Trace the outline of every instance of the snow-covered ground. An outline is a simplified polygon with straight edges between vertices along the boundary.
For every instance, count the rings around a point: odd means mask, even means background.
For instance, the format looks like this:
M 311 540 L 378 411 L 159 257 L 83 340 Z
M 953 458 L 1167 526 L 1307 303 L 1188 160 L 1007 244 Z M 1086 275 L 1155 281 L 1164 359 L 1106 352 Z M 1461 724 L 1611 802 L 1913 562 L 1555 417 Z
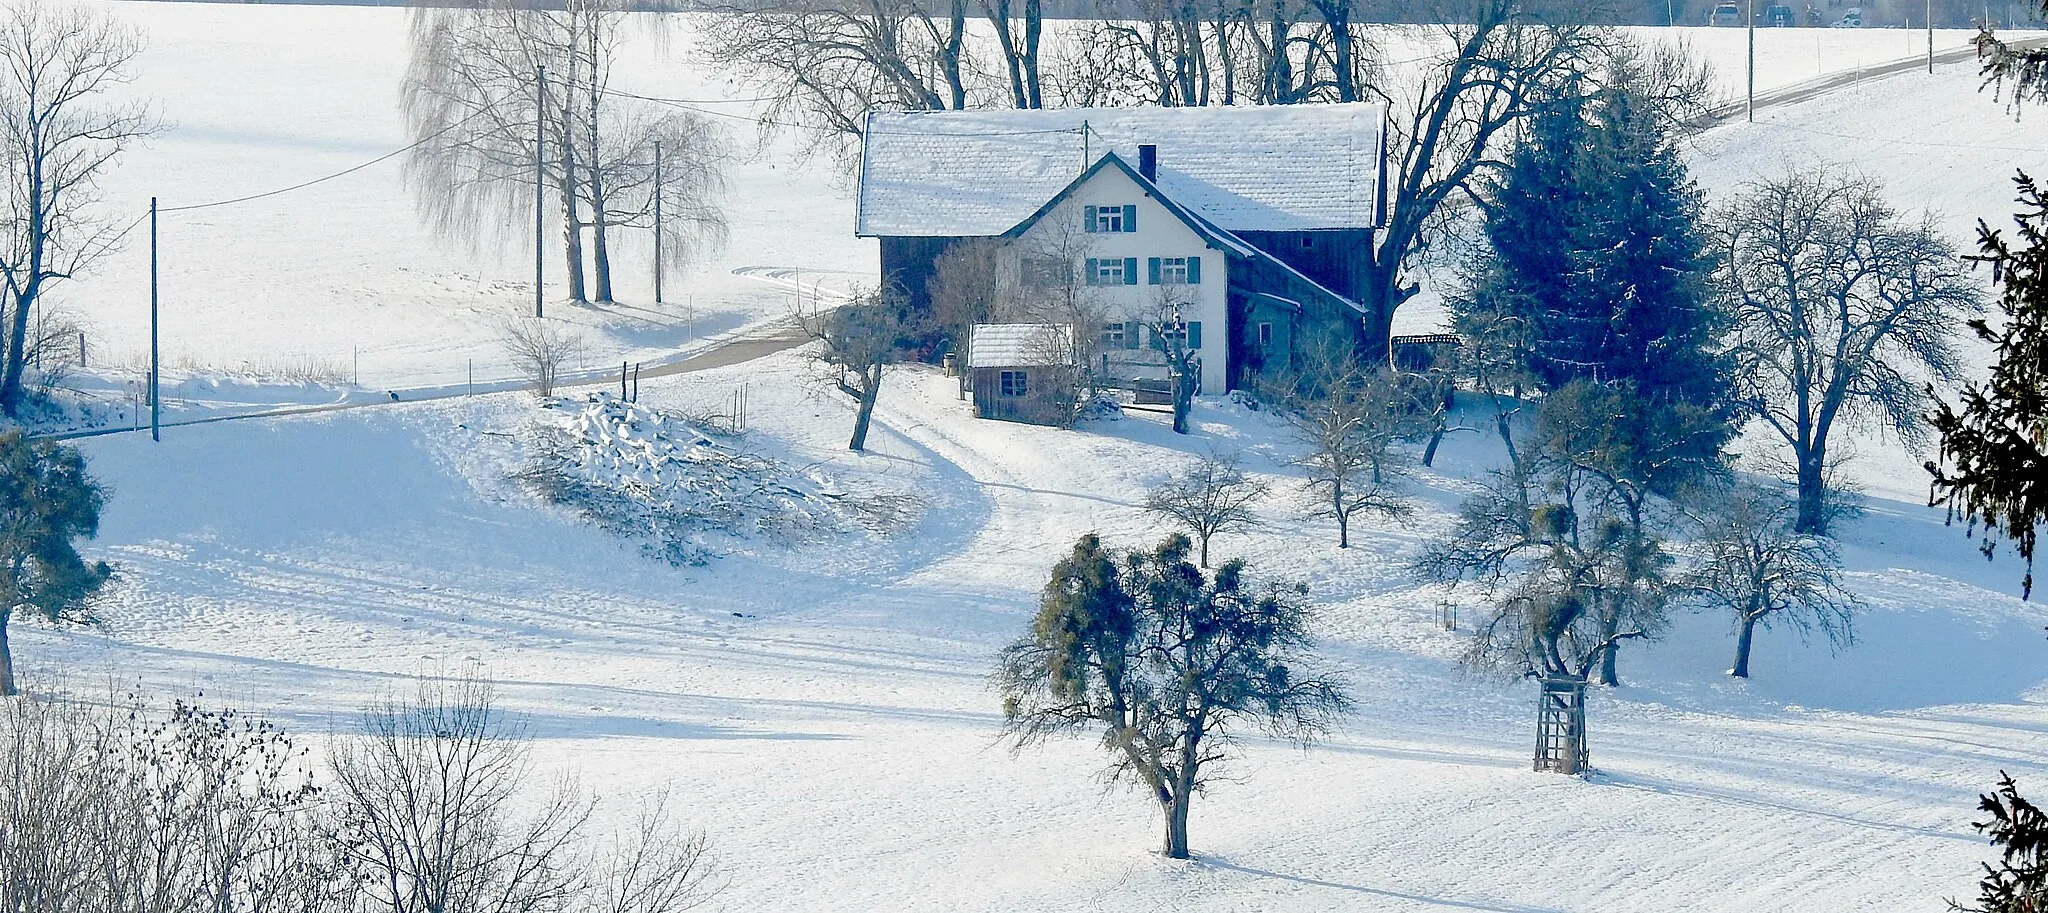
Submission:
M 1843 653 L 1775 631 L 1760 637 L 1749 683 L 1724 676 L 1733 645 L 1724 619 L 1682 615 L 1665 641 L 1623 653 L 1624 688 L 1594 695 L 1591 781 L 1529 772 L 1533 696 L 1525 684 L 1467 672 L 1454 661 L 1462 641 L 1439 626 L 1441 592 L 1413 584 L 1403 566 L 1497 453 L 1487 437 L 1456 434 L 1418 484 L 1415 517 L 1354 530 L 1355 549 L 1336 550 L 1333 527 L 1296 520 L 1290 442 L 1265 414 L 1204 400 L 1190 438 L 1142 416 L 1065 431 L 972 420 L 946 377 L 907 369 L 889 379 L 867 455 L 843 451 L 850 413 L 794 353 L 642 384 L 641 402 L 687 415 L 718 411 L 744 391 L 751 430 L 736 447 L 848 490 L 915 494 L 917 525 L 894 535 L 845 528 L 790 543 L 758 538 L 698 567 L 663 563 L 509 481 L 540 408 L 516 393 L 168 430 L 161 445 L 130 434 L 80 442 L 112 493 L 95 551 L 123 569 L 100 631 L 57 630 L 16 621 L 15 650 L 31 680 L 116 681 L 246 704 L 316 738 L 415 674 L 482 668 L 533 727 L 539 755 L 625 807 L 664 781 L 711 839 L 730 880 L 718 910 L 1923 911 L 1966 892 L 1989 848 L 1969 828 L 1975 796 L 2005 768 L 2026 784 L 2048 782 L 2048 616 L 2016 597 L 2017 565 L 1984 561 L 1960 532 L 1909 499 L 1877 499 L 1842 533 L 1851 586 L 1872 604 Z M 1256 533 L 1217 541 L 1264 573 L 1306 581 L 1323 611 L 1323 646 L 1360 703 L 1324 745 L 1307 751 L 1259 741 L 1195 807 L 1191 863 L 1157 857 L 1157 815 L 1141 795 L 1100 783 L 1102 755 L 1086 737 L 1014 754 L 996 742 L 999 705 L 986 680 L 996 651 L 1023 631 L 1050 563 L 1084 530 L 1143 545 L 1162 531 L 1136 508 L 1146 487 L 1212 446 L 1237 450 L 1280 491 Z M 364 385 L 459 383 L 492 313 L 524 302 L 516 255 L 496 274 L 436 247 L 415 228 L 393 171 L 366 170 L 313 207 L 190 215 L 174 305 L 188 309 L 170 347 L 203 364 L 301 354 L 339 360 L 362 332 Z M 155 175 L 178 175 L 177 201 L 239 193 L 244 172 L 283 183 L 364 160 L 403 142 L 391 101 L 402 56 L 402 14 L 387 10 L 116 4 L 151 28 L 165 108 L 218 104 L 124 167 L 125 198 Z M 1903 75 L 1718 130 L 1697 141 L 1695 169 L 1711 194 L 1817 155 L 1866 168 L 1908 207 L 1938 206 L 1956 231 L 2005 207 L 2004 174 L 2048 146 L 2035 118 L 2012 124 L 1960 66 L 1934 77 Z M 767 155 L 735 175 L 733 251 L 694 280 L 701 308 L 743 323 L 778 314 L 776 285 L 725 276 L 739 264 L 858 270 L 873 263 L 830 176 Z M 118 345 L 135 337 L 133 272 L 114 269 L 72 299 Z M 619 341 L 606 360 L 672 349 L 673 320 L 639 338 L 595 313 Z M 1917 479 L 1876 458 L 1860 467 L 1866 486 L 1910 495 Z
M 242 701 L 318 734 L 411 674 L 483 667 L 536 729 L 540 754 L 623 802 L 672 780 L 731 872 L 720 909 L 890 910 L 1890 910 L 1926 908 L 1963 889 L 1987 848 L 1967 830 L 1973 795 L 2004 768 L 2026 781 L 2048 772 L 2048 713 L 2036 702 L 2048 656 L 2040 609 L 2014 597 L 2015 566 L 1985 563 L 1930 511 L 1882 502 L 1846 533 L 1853 586 L 1872 602 L 1857 646 L 1837 656 L 1779 633 L 1760 640 L 1753 683 L 1724 677 L 1731 642 L 1723 619 L 1683 617 L 1668 641 L 1624 654 L 1625 688 L 1594 698 L 1594 780 L 1530 773 L 1531 696 L 1525 685 L 1462 671 L 1433 590 L 1417 589 L 1401 567 L 1495 450 L 1478 435 L 1455 436 L 1424 483 L 1418 517 L 1361 531 L 1349 552 L 1334 549 L 1334 529 L 1294 520 L 1285 438 L 1264 415 L 1205 401 L 1192 438 L 1138 416 L 1070 432 L 972 420 L 945 377 L 907 370 L 890 381 L 869 455 L 842 451 L 849 411 L 790 355 L 645 385 L 643 403 L 700 413 L 747 387 L 753 450 L 851 485 L 921 493 L 923 520 L 906 536 L 841 533 L 789 548 L 764 544 L 697 567 L 673 567 L 535 500 L 506 481 L 536 407 L 515 395 L 175 430 L 159 447 L 133 436 L 83 442 L 114 494 L 97 549 L 125 569 L 101 633 L 22 627 L 16 645 L 27 666 Z M 1177 462 L 1215 446 L 1239 450 L 1281 490 L 1258 533 L 1218 541 L 1265 573 L 1305 580 L 1324 609 L 1324 645 L 1361 702 L 1323 747 L 1305 751 L 1259 742 L 1196 807 L 1194 863 L 1155 857 L 1157 821 L 1142 796 L 1099 783 L 1100 752 L 1085 738 L 1013 755 L 996 743 L 997 701 L 985 682 L 996 650 L 1022 632 L 1049 563 L 1083 530 L 1138 544 L 1161 532 L 1135 504 Z
M 472 364 L 480 381 L 508 377 L 496 339 L 502 318 L 532 311 L 532 248 L 435 237 L 423 226 L 401 181 L 402 156 L 299 191 L 228 206 L 161 216 L 162 352 L 175 374 L 165 383 L 167 400 L 183 375 L 275 376 L 310 366 L 340 382 L 380 391 L 467 383 Z M 103 189 L 107 208 L 129 219 L 144 216 L 153 195 L 166 210 L 276 190 L 372 161 L 409 143 L 397 102 L 407 54 L 407 10 L 390 8 L 92 2 L 142 32 L 148 43 L 129 91 L 153 99 L 168 129 L 125 156 Z M 614 254 L 617 306 L 552 309 L 586 328 L 589 366 L 667 359 L 719 334 L 789 314 L 794 293 L 732 272 L 738 267 L 795 267 L 835 285 L 874 272 L 873 242 L 852 238 L 850 211 L 830 170 L 797 166 L 797 138 L 783 137 L 761 148 L 747 105 L 729 103 L 730 89 L 680 57 L 690 39 L 684 21 L 643 18 L 622 49 L 615 86 L 624 92 L 711 101 L 733 151 L 727 209 L 732 243 L 686 276 L 669 275 L 662 306 L 653 303 L 650 242 L 625 231 Z M 135 368 L 146 363 L 149 320 L 147 224 L 93 276 L 64 288 L 60 299 L 89 323 L 95 341 L 87 363 Z M 546 264 L 551 298 L 564 294 L 560 256 L 551 249 Z

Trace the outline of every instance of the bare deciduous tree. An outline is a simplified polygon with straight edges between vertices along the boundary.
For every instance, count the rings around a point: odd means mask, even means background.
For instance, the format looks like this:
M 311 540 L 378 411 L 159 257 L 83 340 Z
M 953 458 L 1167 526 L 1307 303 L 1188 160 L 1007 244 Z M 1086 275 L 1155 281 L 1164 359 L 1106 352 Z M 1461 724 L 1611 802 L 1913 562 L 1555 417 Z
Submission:
M 501 326 L 500 344 L 518 375 L 532 385 L 536 396 L 542 399 L 551 398 L 563 372 L 581 357 L 584 347 L 583 337 L 570 326 L 559 321 L 545 318 L 510 318 Z
M 983 101 L 979 78 L 986 67 L 967 40 L 970 0 L 793 0 L 765 9 L 755 5 L 715 6 L 704 20 L 698 52 L 767 98 L 766 118 L 803 124 L 818 142 L 812 147 L 850 163 L 862 132 L 866 113 L 872 110 L 957 110 Z M 1018 76 L 1028 81 L 1018 47 Z
M 15 0 L 0 11 L 0 179 L 6 181 L 4 220 L 0 220 L 0 279 L 4 279 L 7 325 L 0 328 L 0 413 L 16 416 L 22 396 L 22 376 L 30 352 L 32 320 L 50 286 L 89 272 L 118 243 L 125 224 L 96 215 L 100 182 L 125 148 L 159 129 L 144 102 L 112 102 L 107 95 L 129 82 L 131 65 L 143 45 L 135 32 L 97 11 L 35 0 Z
M 560 214 L 569 298 L 611 301 L 614 228 L 652 229 L 657 184 L 663 201 L 662 253 L 672 266 L 684 266 L 724 242 L 726 227 L 720 202 L 726 153 L 718 129 L 703 116 L 612 90 L 612 62 L 625 10 L 617 0 L 573 0 L 547 10 L 519 0 L 487 0 L 474 6 L 415 9 L 412 26 L 412 54 L 400 97 L 416 145 L 406 161 L 406 180 L 427 220 L 440 235 L 470 243 L 522 239 L 531 227 L 537 175 L 544 180 Z
M 520 728 L 493 705 L 490 685 L 474 678 L 446 682 L 423 679 L 411 700 L 386 702 L 363 713 L 363 734 L 340 742 L 331 753 L 331 767 L 351 857 L 365 874 L 365 900 L 369 909 L 401 913 L 535 913 L 563 908 L 576 894 L 581 873 L 574 862 L 575 841 L 591 813 L 591 804 L 563 781 L 536 802 L 519 794 L 532 771 Z
M 1340 548 L 1349 548 L 1349 522 L 1360 513 L 1401 516 L 1410 508 L 1397 485 L 1405 473 L 1395 459 L 1395 445 L 1428 434 L 1434 425 L 1424 419 L 1434 413 L 1415 409 L 1416 387 L 1399 375 L 1354 360 L 1341 339 L 1302 346 L 1295 369 L 1280 376 L 1265 391 L 1306 449 L 1294 462 L 1301 467 L 1312 506 L 1308 516 L 1337 521 Z
M 303 753 L 280 729 L 229 710 L 211 710 L 178 701 L 166 714 L 135 702 L 77 703 L 57 697 L 47 701 L 12 701 L 0 706 L 0 909 L 52 913 L 256 913 L 273 910 L 325 913 L 347 912 L 356 881 L 330 838 Z
M 830 310 L 798 317 L 802 329 L 818 343 L 812 358 L 831 373 L 834 386 L 856 401 L 856 419 L 848 449 L 863 451 L 886 368 L 907 356 L 918 322 L 900 296 L 871 292 Z
M 1840 559 L 1831 541 L 1795 531 L 1796 507 L 1774 493 L 1749 488 L 1733 492 L 1707 523 L 1702 540 L 1703 560 L 1682 582 L 1702 608 L 1730 613 L 1737 628 L 1736 654 L 1729 675 L 1747 678 L 1755 628 L 1780 623 L 1791 626 L 1803 636 L 1816 629 L 1837 647 L 1853 643 L 1853 616 L 1861 607 L 1860 600 L 1840 585 Z
M 1829 492 L 1826 481 L 1831 435 L 1839 425 L 1878 424 L 1917 444 L 1926 438 L 1924 417 L 1932 403 L 1926 381 L 1952 382 L 1961 370 L 1952 334 L 1983 309 L 1982 293 L 1953 245 L 1941 237 L 1930 215 L 1911 220 L 1890 207 L 1866 178 L 1823 171 L 1753 184 L 1714 215 L 1714 237 L 1720 254 L 1719 281 L 1734 299 L 1737 325 L 1732 339 L 1740 388 L 1752 411 L 1792 450 L 1798 488 L 1798 531 L 1826 535 Z
M 1192 465 L 1174 473 L 1149 493 L 1143 506 L 1146 511 L 1183 524 L 1194 534 L 1198 545 L 1199 567 L 1209 567 L 1209 542 L 1216 534 L 1252 526 L 1257 522 L 1250 509 L 1269 492 L 1264 483 L 1248 476 L 1236 456 L 1212 452 Z

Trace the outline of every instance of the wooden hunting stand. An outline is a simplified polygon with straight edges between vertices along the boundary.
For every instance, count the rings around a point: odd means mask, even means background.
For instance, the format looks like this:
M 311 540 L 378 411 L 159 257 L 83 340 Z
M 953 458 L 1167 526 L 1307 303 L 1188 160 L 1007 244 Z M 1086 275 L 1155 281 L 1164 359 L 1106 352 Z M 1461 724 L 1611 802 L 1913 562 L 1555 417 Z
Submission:
M 1585 678 L 1581 676 L 1546 676 L 1540 679 L 1537 722 L 1537 741 L 1534 762 L 1534 771 L 1549 771 L 1582 776 L 1589 769 L 1589 758 L 1585 736 Z

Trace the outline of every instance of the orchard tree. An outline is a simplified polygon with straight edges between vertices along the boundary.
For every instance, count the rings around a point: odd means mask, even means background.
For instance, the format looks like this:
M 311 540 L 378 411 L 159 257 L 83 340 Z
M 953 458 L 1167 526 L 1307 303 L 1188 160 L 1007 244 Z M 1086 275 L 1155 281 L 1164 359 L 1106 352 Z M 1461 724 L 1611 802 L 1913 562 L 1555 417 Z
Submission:
M 1682 584 L 1701 608 L 1731 614 L 1737 631 L 1736 654 L 1729 675 L 1747 679 L 1755 629 L 1776 624 L 1792 627 L 1803 637 L 1816 629 L 1838 648 L 1853 643 L 1853 617 L 1862 607 L 1860 600 L 1840 585 L 1841 561 L 1831 540 L 1796 532 L 1794 506 L 1770 492 L 1745 487 L 1729 494 L 1720 510 L 1710 516 L 1698 544 L 1704 554 L 1699 565 L 1685 578 Z
M 799 324 L 818 343 L 811 356 L 832 375 L 834 386 L 855 400 L 856 418 L 848 449 L 863 451 L 886 368 L 910 356 L 920 322 L 900 295 L 875 293 L 858 296 L 855 300 L 832 309 L 809 315 L 799 315 Z
M 1617 685 L 1616 654 L 1624 641 L 1656 635 L 1664 624 L 1674 585 L 1665 532 L 1670 524 L 1658 492 L 1657 446 L 1641 443 L 1658 429 L 1631 419 L 1632 401 L 1625 388 L 1610 390 L 1579 381 L 1545 400 L 1538 415 L 1536 433 L 1525 457 L 1494 476 L 1483 490 L 1467 499 L 1450 534 L 1428 545 L 1415 565 L 1420 576 L 1437 583 L 1475 582 L 1489 597 L 1492 611 L 1478 624 L 1466 658 L 1476 666 L 1504 666 L 1533 675 L 1585 678 L 1597 673 L 1602 684 Z
M 1941 237 L 1930 215 L 1907 218 L 1889 206 L 1867 178 L 1822 171 L 1753 184 L 1714 215 L 1720 284 L 1734 297 L 1735 323 L 1731 341 L 1740 392 L 1747 406 L 1792 452 L 1798 491 L 1797 531 L 1826 535 L 1830 497 L 1827 476 L 1833 432 L 1844 425 L 1876 424 L 1916 444 L 1927 437 L 1924 416 L 1932 402 L 1925 380 L 1952 382 L 1961 371 L 1952 329 L 1982 311 L 1981 294 L 1954 245 Z
M 1199 566 L 1209 568 L 1209 542 L 1216 535 L 1227 531 L 1248 528 L 1257 522 L 1250 509 L 1268 493 L 1266 484 L 1248 476 L 1236 456 L 1212 453 L 1172 475 L 1148 494 L 1143 506 L 1146 512 L 1181 523 L 1193 534 L 1199 546 Z
M 1113 779 L 1135 782 L 1157 802 L 1165 822 L 1164 855 L 1188 859 L 1188 825 L 1192 799 L 1230 755 L 1240 726 L 1252 725 L 1306 745 L 1351 704 L 1336 680 L 1310 669 L 1310 610 L 1299 587 L 1258 586 L 1248 579 L 1243 560 L 1227 561 L 1211 578 L 1186 560 L 1192 543 L 1177 533 L 1151 551 L 1116 555 L 1089 533 L 1055 566 L 1028 634 L 1005 650 L 994 679 L 1002 693 L 1006 735 L 1018 749 L 1067 732 L 1099 728 Z
M 1398 444 L 1427 436 L 1434 431 L 1433 410 L 1418 409 L 1417 391 L 1429 387 L 1370 363 L 1359 364 L 1342 345 L 1329 342 L 1308 346 L 1297 356 L 1299 367 L 1284 374 L 1266 390 L 1280 416 L 1291 426 L 1305 450 L 1293 461 L 1303 469 L 1310 519 L 1332 518 L 1338 524 L 1340 548 L 1348 548 L 1350 521 L 1364 513 L 1398 518 L 1410 509 L 1398 486 L 1406 474 L 1395 449 Z
M 92 623 L 91 605 L 113 572 L 105 562 L 86 562 L 76 550 L 76 541 L 95 537 L 105 498 L 102 490 L 86 471 L 85 458 L 76 449 L 48 441 L 31 441 L 20 431 L 0 432 L 0 698 L 18 693 L 8 638 L 8 622 L 17 611 L 59 623 Z

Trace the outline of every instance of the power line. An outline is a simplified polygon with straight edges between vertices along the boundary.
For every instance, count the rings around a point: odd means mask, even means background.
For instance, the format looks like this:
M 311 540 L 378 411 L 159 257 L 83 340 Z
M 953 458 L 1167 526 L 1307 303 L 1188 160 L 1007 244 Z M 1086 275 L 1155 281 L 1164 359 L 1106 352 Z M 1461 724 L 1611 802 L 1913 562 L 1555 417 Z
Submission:
M 205 209 L 238 204 L 290 193 L 340 178 L 371 167 L 416 149 L 490 112 L 496 103 L 492 102 L 467 116 L 408 145 L 370 160 L 337 172 L 286 187 L 239 197 L 203 203 L 161 208 L 160 213 L 172 213 Z

